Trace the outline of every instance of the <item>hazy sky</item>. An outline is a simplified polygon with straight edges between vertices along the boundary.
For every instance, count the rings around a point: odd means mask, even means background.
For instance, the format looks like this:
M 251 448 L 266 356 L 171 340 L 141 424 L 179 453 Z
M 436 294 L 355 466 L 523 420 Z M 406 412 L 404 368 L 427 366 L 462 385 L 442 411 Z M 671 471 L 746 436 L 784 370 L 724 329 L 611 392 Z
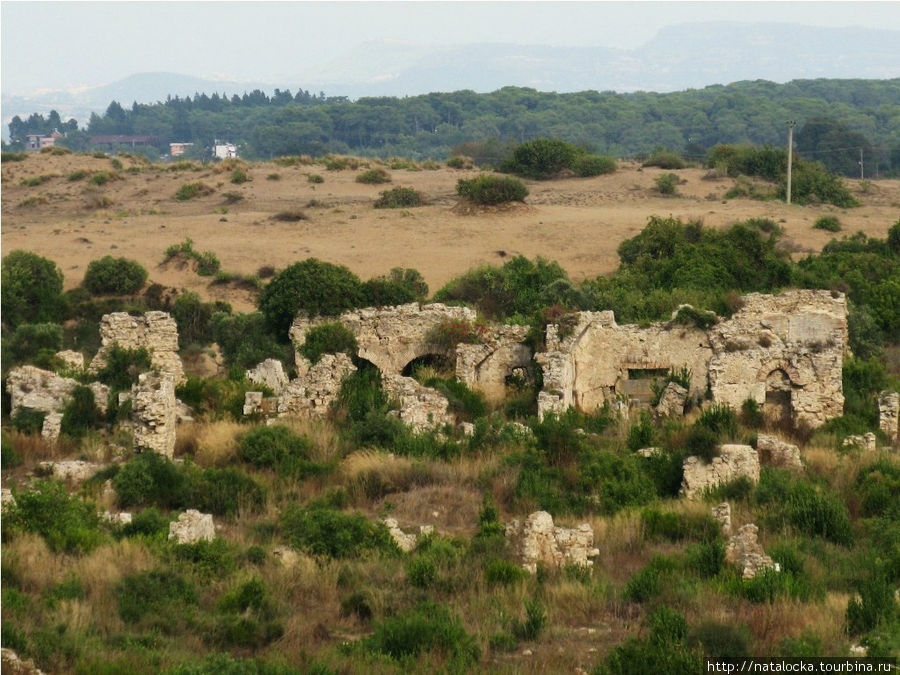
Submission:
M 818 26 L 900 28 L 900 2 L 215 2 L 25 2 L 5 0 L 0 5 L 0 33 L 2 37 L 2 89 L 5 93 L 104 84 L 137 72 L 166 71 L 211 78 L 276 82 L 301 74 L 336 57 L 366 40 L 385 39 L 434 44 L 493 42 L 633 48 L 641 45 L 666 25 L 698 21 L 785 22 Z

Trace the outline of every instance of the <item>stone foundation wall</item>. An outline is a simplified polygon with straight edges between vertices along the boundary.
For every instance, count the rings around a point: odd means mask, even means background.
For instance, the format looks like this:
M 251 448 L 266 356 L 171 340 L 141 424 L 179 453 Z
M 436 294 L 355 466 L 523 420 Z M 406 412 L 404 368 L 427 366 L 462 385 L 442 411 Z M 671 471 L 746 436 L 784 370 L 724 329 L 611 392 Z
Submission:
M 131 392 L 134 445 L 136 450 L 156 452 L 170 458 L 174 457 L 174 451 L 176 436 L 177 410 L 174 375 L 170 373 L 160 373 L 152 371 L 140 375 L 137 383 L 132 386 Z
M 590 525 L 585 523 L 573 528 L 556 527 L 550 514 L 543 511 L 530 514 L 524 523 L 514 520 L 506 525 L 506 535 L 522 562 L 522 567 L 535 575 L 538 565 L 554 568 L 570 565 L 585 567 L 594 565 L 591 558 L 599 554 L 599 550 L 594 547 L 594 534 Z
M 482 392 L 489 401 L 500 401 L 505 397 L 507 378 L 518 373 L 527 374 L 532 362 L 532 353 L 530 348 L 523 343 L 530 327 L 519 325 L 494 326 L 481 344 L 458 344 L 456 350 L 456 377 L 472 389 Z
M 746 445 L 721 445 L 720 455 L 707 464 L 697 456 L 686 457 L 683 464 L 683 481 L 681 491 L 682 496 L 689 499 L 698 498 L 706 490 L 742 477 L 745 477 L 758 484 L 760 473 L 759 455 L 755 449 Z
M 322 355 L 318 363 L 308 368 L 303 375 L 289 382 L 278 397 L 277 412 L 279 416 L 291 416 L 310 417 L 325 416 L 338 395 L 344 378 L 357 370 L 348 355 L 340 353 Z
M 879 395 L 879 426 L 881 430 L 893 445 L 900 445 L 900 393 L 896 392 L 884 391 Z

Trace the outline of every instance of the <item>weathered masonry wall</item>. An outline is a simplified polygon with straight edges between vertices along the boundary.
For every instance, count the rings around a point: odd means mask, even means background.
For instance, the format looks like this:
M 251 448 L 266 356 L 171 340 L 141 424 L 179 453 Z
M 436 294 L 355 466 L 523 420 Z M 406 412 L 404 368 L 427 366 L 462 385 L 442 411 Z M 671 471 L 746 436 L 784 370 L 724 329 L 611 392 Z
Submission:
M 89 371 L 94 372 L 106 366 L 106 357 L 114 345 L 127 349 L 135 349 L 146 348 L 150 355 L 152 368 L 160 372 L 172 374 L 176 384 L 182 384 L 185 380 L 182 362 L 178 354 L 178 332 L 176 322 L 167 312 L 151 311 L 136 317 L 124 312 L 117 312 L 104 315 L 101 319 L 100 325 L 101 347 L 90 364 Z
M 744 306 L 730 319 L 721 321 L 708 330 L 661 323 L 645 327 L 617 325 L 612 312 L 582 312 L 572 334 L 560 340 L 557 326 L 548 326 L 546 337 L 547 350 L 534 356 L 543 369 L 544 388 L 538 400 L 540 414 L 573 406 L 588 412 L 617 397 L 636 398 L 646 397 L 651 378 L 673 368 L 687 367 L 692 371 L 691 394 L 702 394 L 708 386 L 714 401 L 738 408 L 749 397 L 765 408 L 769 415 L 787 417 L 792 424 L 816 427 L 842 413 L 843 399 L 841 372 L 844 351 L 847 347 L 846 297 L 829 291 L 796 290 L 777 295 L 751 294 L 743 297 Z

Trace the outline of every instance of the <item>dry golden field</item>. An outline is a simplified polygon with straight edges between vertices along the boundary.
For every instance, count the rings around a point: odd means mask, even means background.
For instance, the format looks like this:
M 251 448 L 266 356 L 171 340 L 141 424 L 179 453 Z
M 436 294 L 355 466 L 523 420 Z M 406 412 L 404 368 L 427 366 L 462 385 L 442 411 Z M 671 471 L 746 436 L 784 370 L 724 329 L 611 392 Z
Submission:
M 640 231 L 651 214 L 701 220 L 708 226 L 721 226 L 752 217 L 771 217 L 787 229 L 783 243 L 797 256 L 820 250 L 835 234 L 811 228 L 821 215 L 837 215 L 847 234 L 858 230 L 881 238 L 900 215 L 900 180 L 846 181 L 863 205 L 845 210 L 828 205 L 801 206 L 739 198 L 724 200 L 724 195 L 736 182 L 729 178 L 710 179 L 702 167 L 676 171 L 682 181 L 676 197 L 665 197 L 654 191 L 654 180 L 663 170 L 623 162 L 615 174 L 599 177 L 527 182 L 530 192 L 525 205 L 472 212 L 456 209 L 455 181 L 478 173 L 472 170 L 390 170 L 391 184 L 367 186 L 354 181 L 363 168 L 329 171 L 320 165 L 279 166 L 268 162 L 247 164 L 248 183 L 231 184 L 231 171 L 214 164 L 173 171 L 171 165 L 151 165 L 123 157 L 121 170 L 112 168 L 112 160 L 77 154 L 59 156 L 44 154 L 2 165 L 2 245 L 4 253 L 21 247 L 55 260 L 65 274 L 66 289 L 79 284 L 89 261 L 107 255 L 135 259 L 148 269 L 151 282 L 198 291 L 203 297 L 228 299 L 239 312 L 252 308 L 250 292 L 229 286 L 208 286 L 209 279 L 162 263 L 166 247 L 191 237 L 197 250 L 215 252 L 226 271 L 252 276 L 264 265 L 279 268 L 310 256 L 347 266 L 364 279 L 383 274 L 397 266 L 418 268 L 434 291 L 465 270 L 483 263 L 499 264 L 509 255 L 542 256 L 560 262 L 575 280 L 611 272 L 618 265 L 617 244 Z M 375 209 L 372 204 L 382 190 L 394 186 L 414 187 L 427 197 L 429 205 L 410 209 Z M 213 193 L 183 202 L 173 198 L 180 186 L 199 181 L 213 189 Z M 308 219 L 297 222 L 278 222 L 271 217 L 279 211 L 302 209 Z M 100 172 L 112 173 L 113 179 L 100 186 L 89 181 Z M 309 174 L 322 175 L 324 183 L 310 183 Z M 25 185 L 23 181 L 45 176 L 39 185 Z

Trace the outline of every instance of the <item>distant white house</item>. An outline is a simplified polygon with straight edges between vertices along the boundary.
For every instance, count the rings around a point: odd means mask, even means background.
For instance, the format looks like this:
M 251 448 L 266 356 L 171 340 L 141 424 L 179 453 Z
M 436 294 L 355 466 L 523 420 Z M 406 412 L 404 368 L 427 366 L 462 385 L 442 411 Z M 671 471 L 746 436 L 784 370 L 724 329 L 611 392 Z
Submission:
M 223 143 L 216 140 L 213 147 L 213 156 L 217 159 L 231 159 L 238 158 L 236 146 L 231 143 Z
M 188 148 L 193 146 L 194 144 L 190 142 L 173 142 L 169 144 L 170 152 L 170 156 L 173 157 L 184 155 Z
M 64 137 L 64 135 L 54 129 L 53 133 L 48 135 L 38 134 L 27 134 L 26 150 L 31 151 L 38 151 L 46 147 L 54 147 L 56 140 Z

